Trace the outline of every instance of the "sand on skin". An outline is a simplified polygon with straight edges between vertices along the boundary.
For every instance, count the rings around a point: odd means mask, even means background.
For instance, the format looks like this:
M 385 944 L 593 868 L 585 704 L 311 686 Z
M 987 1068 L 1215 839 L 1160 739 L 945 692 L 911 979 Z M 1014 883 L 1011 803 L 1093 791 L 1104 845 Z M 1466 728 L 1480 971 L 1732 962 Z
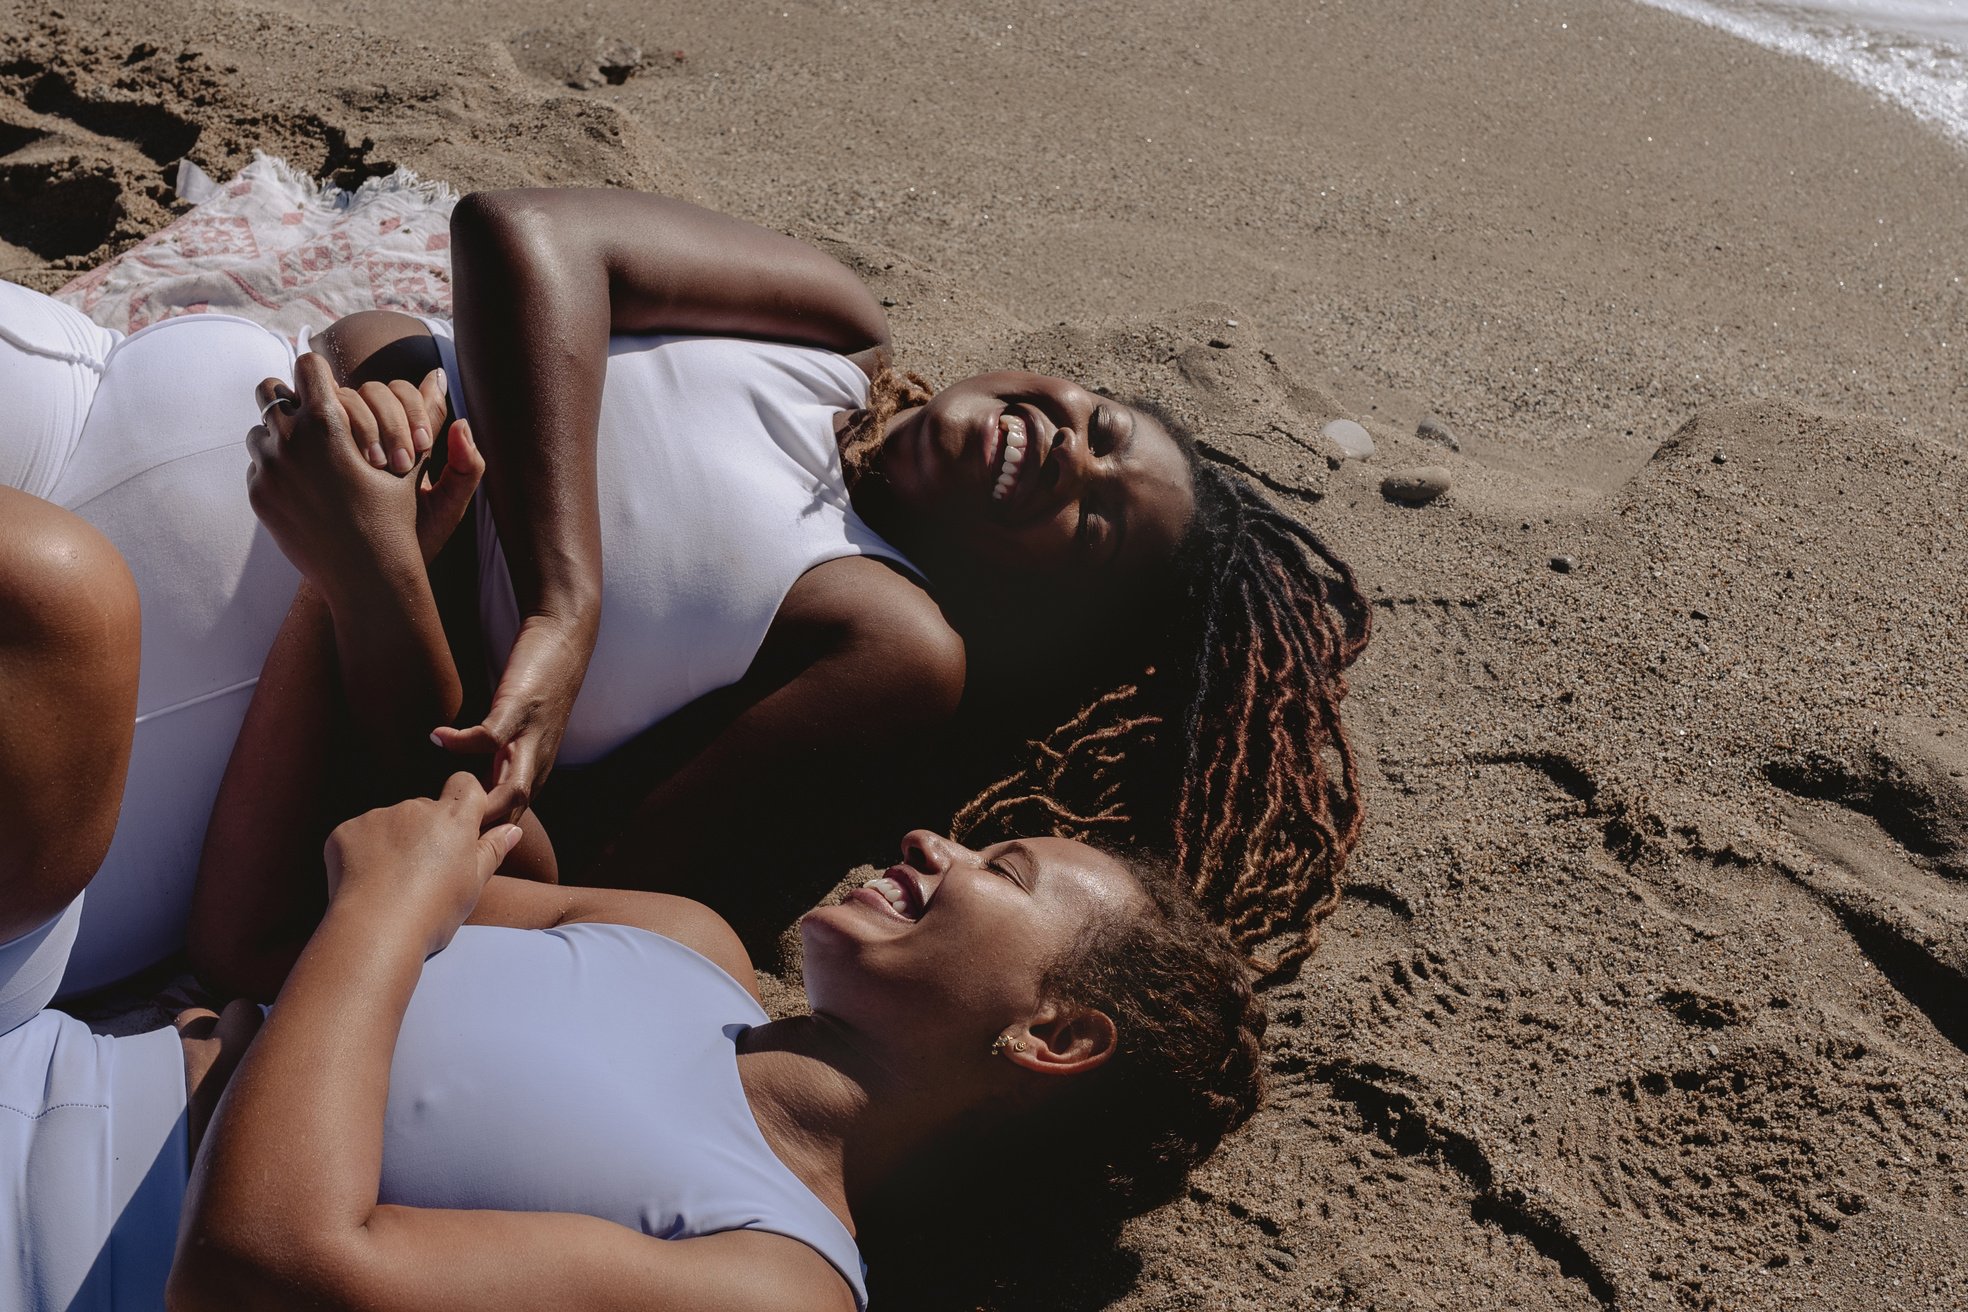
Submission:
M 1377 639 L 1354 677 L 1350 719 L 1369 766 L 1372 818 L 1348 900 L 1305 976 L 1275 995 L 1270 1103 L 1177 1204 L 1128 1228 L 1120 1247 L 989 1296 L 996 1306 L 1129 1308 L 1509 1307 L 1954 1308 L 1968 1301 L 1968 657 L 1958 635 L 1964 568 L 1968 155 L 1828 75 L 1635 5 L 1526 2 L 1176 5 L 588 4 L 575 16 L 519 0 L 306 5 L 164 0 L 141 6 L 8 6 L 0 81 L 0 273 L 46 288 L 170 216 L 165 167 L 183 151 L 221 175 L 261 147 L 347 177 L 403 163 L 466 187 L 535 182 L 658 187 L 825 241 L 882 291 L 911 364 L 941 378 L 1012 361 L 1165 396 L 1203 422 L 1212 451 L 1266 481 L 1355 562 L 1376 598 Z M 1378 482 L 1400 464 L 1448 465 L 1454 490 L 1421 510 L 1385 502 Z M 1315 435 L 1334 416 L 1365 422 L 1380 452 L 1332 470 Z M 642 49 L 619 86 L 592 74 L 598 41 Z M 27 211 L 35 182 L 76 177 L 53 224 Z M 1413 436 L 1429 411 L 1455 428 L 1458 453 Z

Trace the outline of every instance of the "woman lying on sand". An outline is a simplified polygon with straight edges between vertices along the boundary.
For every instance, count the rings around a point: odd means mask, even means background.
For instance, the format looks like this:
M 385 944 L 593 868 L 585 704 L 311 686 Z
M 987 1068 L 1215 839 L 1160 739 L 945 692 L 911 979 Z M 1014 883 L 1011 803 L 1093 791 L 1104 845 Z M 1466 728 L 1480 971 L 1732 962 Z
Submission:
M 137 691 L 137 594 L 126 566 L 100 534 L 53 505 L 0 488 L 0 698 L 34 712 L 0 722 L 0 773 L 22 800 L 0 850 L 0 1222 L 21 1261 L 0 1269 L 0 1304 L 24 1309 L 157 1307 L 182 1208 L 172 1307 L 430 1309 L 506 1306 L 821 1309 L 865 1304 L 853 1217 L 897 1188 L 924 1189 L 917 1217 L 989 1182 L 958 1163 L 991 1161 L 996 1183 L 1032 1202 L 1071 1194 L 1136 1208 L 1164 1197 L 1256 1104 L 1262 1018 L 1239 956 L 1169 876 L 1067 840 L 1039 838 L 972 851 L 933 834 L 911 833 L 888 874 L 801 921 L 811 1015 L 767 1023 L 743 947 L 704 907 L 664 894 L 563 888 L 493 875 L 519 838 L 468 774 L 452 777 L 440 797 L 370 812 L 335 829 L 324 858 L 332 899 L 227 1088 L 187 1183 L 187 1084 L 194 1130 L 260 1018 L 251 1006 L 130 1039 L 102 1039 L 44 1004 L 60 974 L 75 901 L 115 827 Z M 379 613 L 378 598 L 421 569 L 470 494 L 479 461 L 462 427 L 446 435 L 453 462 L 413 523 L 404 481 L 361 463 L 350 432 L 402 432 L 401 415 L 346 422 L 325 363 L 302 358 L 296 408 L 255 439 L 254 494 L 281 546 L 307 572 L 247 712 L 240 748 L 266 770 L 231 773 L 220 809 L 277 829 L 324 786 L 331 727 L 359 703 L 364 733 L 394 734 L 373 709 L 395 703 L 401 669 L 446 670 L 444 645 Z M 258 883 L 199 889 L 200 908 L 234 901 L 232 924 L 279 918 L 301 871 L 266 867 Z
M 1359 823 L 1352 759 L 1338 724 L 1341 672 L 1364 645 L 1368 615 L 1343 564 L 1245 483 L 1204 462 L 1156 416 L 1052 377 L 987 373 L 930 396 L 881 364 L 889 347 L 882 308 L 849 272 L 812 247 L 679 202 L 623 192 L 530 192 L 467 197 L 453 218 L 457 329 L 374 312 L 338 323 L 315 342 L 376 411 L 420 410 L 405 450 L 362 435 L 374 463 L 403 470 L 442 428 L 430 392 L 472 398 L 499 535 L 482 522 L 451 627 L 472 676 L 480 637 L 504 672 L 484 725 L 439 736 L 463 753 L 498 751 L 494 792 L 508 809 L 537 790 L 554 758 L 611 764 L 576 790 L 635 799 L 607 862 L 570 870 L 585 882 L 717 889 L 732 864 L 764 866 L 771 836 L 840 831 L 919 769 L 916 745 L 951 721 L 961 698 L 1045 739 L 1030 764 L 986 791 L 963 817 L 969 833 L 1064 831 L 1169 847 L 1209 909 L 1248 945 L 1284 935 L 1283 964 L 1303 954 Z M 258 418 L 253 383 L 293 377 L 287 344 L 251 323 L 212 314 L 168 320 L 121 341 L 50 300 L 0 285 L 0 377 L 16 416 L 0 436 L 0 479 L 74 510 L 107 534 L 135 570 L 146 622 L 131 793 L 65 986 L 71 991 L 120 977 L 179 946 L 210 807 L 249 692 L 295 583 L 242 496 L 237 439 Z M 430 727 L 454 724 L 464 699 L 457 692 L 405 726 L 392 763 L 415 758 Z M 756 822 L 757 799 L 771 798 L 777 825 Z M 425 758 L 420 792 L 442 779 Z

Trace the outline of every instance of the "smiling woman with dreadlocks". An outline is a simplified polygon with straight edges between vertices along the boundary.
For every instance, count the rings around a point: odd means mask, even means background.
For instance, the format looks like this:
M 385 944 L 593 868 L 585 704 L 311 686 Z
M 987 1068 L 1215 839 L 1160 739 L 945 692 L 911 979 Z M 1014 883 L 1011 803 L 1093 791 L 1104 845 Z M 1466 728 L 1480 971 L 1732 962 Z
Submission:
M 393 766 L 354 777 L 390 801 L 464 763 L 486 765 L 497 812 L 520 816 L 538 799 L 563 843 L 587 830 L 563 864 L 585 883 L 685 889 L 727 911 L 754 901 L 788 836 L 854 843 L 951 754 L 926 749 L 946 725 L 1008 740 L 1004 775 L 961 811 L 969 837 L 1041 831 L 1164 850 L 1242 947 L 1285 969 L 1309 950 L 1361 821 L 1354 762 L 1338 717 L 1344 671 L 1366 643 L 1368 615 L 1348 570 L 1320 541 L 1242 480 L 1204 461 L 1172 420 L 1066 380 L 1021 372 L 986 373 L 938 390 L 894 369 L 881 305 L 849 271 L 815 248 L 676 200 L 618 191 L 527 191 L 467 196 L 452 219 L 456 323 L 375 311 L 340 321 L 312 343 L 363 416 L 348 436 L 371 464 L 416 479 L 441 471 L 448 420 L 467 413 L 488 470 L 471 532 L 394 606 L 417 627 L 434 591 L 465 682 L 426 683 L 409 667 L 367 719 L 437 727 L 402 739 Z M 25 452 L 14 483 L 90 518 L 131 560 L 145 608 L 145 683 L 127 808 L 70 970 L 69 988 L 105 982 L 176 947 L 204 825 L 252 683 L 294 584 L 237 493 L 238 431 L 293 400 L 291 351 L 243 321 L 193 315 L 118 343 L 90 325 L 48 325 L 62 349 L 34 368 L 66 370 L 90 346 L 84 417 L 64 453 Z M 205 887 L 255 887 L 265 855 L 236 835 L 264 825 L 221 806 L 204 841 Z M 247 991 L 283 966 L 193 946 L 205 973 Z M 554 858 L 529 843 L 519 856 L 550 878 Z M 160 505 L 184 528 L 161 550 Z M 199 677 L 151 680 L 160 661 Z M 267 768 L 242 746 L 235 775 Z M 68 312 L 36 297 L 25 319 Z M 112 891 L 142 879 L 141 899 Z

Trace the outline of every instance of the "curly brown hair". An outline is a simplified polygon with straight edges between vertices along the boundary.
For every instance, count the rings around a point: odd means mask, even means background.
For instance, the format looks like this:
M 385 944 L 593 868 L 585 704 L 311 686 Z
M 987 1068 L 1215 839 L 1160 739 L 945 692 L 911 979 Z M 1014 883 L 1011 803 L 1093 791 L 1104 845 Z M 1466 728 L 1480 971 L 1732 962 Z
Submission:
M 1153 631 L 1141 624 L 1134 667 L 1031 746 L 1023 763 L 978 793 L 955 817 L 955 835 L 973 845 L 1034 833 L 1166 849 L 1201 904 L 1269 978 L 1289 974 L 1317 946 L 1319 925 L 1339 903 L 1342 870 L 1360 832 L 1363 817 L 1355 757 L 1340 717 L 1346 671 L 1370 637 L 1370 610 L 1349 567 L 1321 540 L 1243 478 L 1201 457 L 1192 433 L 1159 405 L 1138 400 L 1130 403 L 1158 419 L 1188 457 L 1198 510 L 1155 601 Z M 869 407 L 852 415 L 840 438 L 850 484 L 875 463 L 890 416 L 934 394 L 920 377 L 887 370 L 874 380 Z
M 1103 1011 L 1115 1021 L 1118 1047 L 1109 1060 L 1008 1121 L 990 1116 L 958 1130 L 940 1152 L 923 1156 L 857 1215 L 872 1284 L 883 1300 L 929 1312 L 976 1309 L 1038 1279 L 1052 1302 L 1066 1286 L 1089 1287 L 1088 1306 L 1108 1302 L 1132 1279 L 1116 1237 L 1122 1222 L 1178 1196 L 1189 1173 L 1253 1115 L 1262 1097 L 1262 1043 L 1268 1020 L 1244 955 L 1205 914 L 1165 856 L 1116 852 L 1147 894 L 1147 905 L 1093 921 L 1042 978 L 1042 994 L 1061 1005 Z M 1041 1178 L 1005 1167 L 1029 1145 L 1043 1145 Z M 923 1242 L 924 1217 L 935 1218 L 935 1242 Z M 1007 1247 L 1019 1252 L 1019 1264 L 1004 1262 Z
M 1112 1057 L 1043 1111 L 1047 1139 L 1070 1146 L 1078 1181 L 1053 1183 L 1103 1200 L 1122 1215 L 1134 1215 L 1175 1197 L 1188 1174 L 1254 1113 L 1262 1096 L 1261 1049 L 1268 1019 L 1244 956 L 1221 927 L 1213 925 L 1167 858 L 1137 853 L 1121 855 L 1151 903 L 1140 914 L 1111 916 L 1089 925 L 1074 948 L 1042 979 L 1041 994 L 1065 1004 L 1104 1012 L 1116 1023 L 1117 1047 Z

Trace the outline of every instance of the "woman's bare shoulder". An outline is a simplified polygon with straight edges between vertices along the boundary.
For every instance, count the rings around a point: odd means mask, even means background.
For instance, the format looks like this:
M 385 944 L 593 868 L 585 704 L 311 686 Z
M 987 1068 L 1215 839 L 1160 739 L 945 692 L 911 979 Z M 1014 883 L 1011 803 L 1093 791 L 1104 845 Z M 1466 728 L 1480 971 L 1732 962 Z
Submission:
M 880 655 L 887 677 L 915 694 L 947 692 L 952 699 L 961 693 L 966 670 L 964 643 L 938 603 L 913 575 L 877 557 L 855 556 L 832 560 L 807 571 L 789 590 L 768 635 L 768 644 L 796 641 L 810 649 L 823 642 L 833 652 L 856 651 Z

